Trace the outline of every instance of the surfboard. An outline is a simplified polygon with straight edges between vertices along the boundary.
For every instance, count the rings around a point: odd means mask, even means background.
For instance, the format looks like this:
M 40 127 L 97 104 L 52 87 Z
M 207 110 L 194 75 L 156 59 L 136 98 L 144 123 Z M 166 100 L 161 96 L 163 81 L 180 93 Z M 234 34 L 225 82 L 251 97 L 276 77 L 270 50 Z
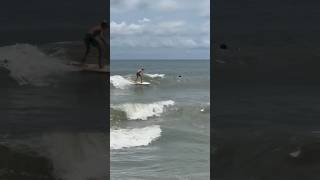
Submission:
M 133 82 L 134 85 L 150 85 L 152 83 L 146 82 L 141 82 L 143 83 L 139 82 Z
M 98 68 L 100 67 L 96 64 L 88 64 L 82 65 L 82 63 L 78 62 L 69 62 L 68 65 L 70 65 L 74 66 L 79 67 L 81 71 L 91 72 L 104 73 L 108 73 L 109 71 L 108 67 L 106 66 L 103 68 Z
M 93 72 L 104 73 L 108 73 L 109 71 L 107 67 L 102 68 L 98 68 L 100 67 L 96 65 L 97 66 L 91 67 L 93 66 L 89 66 L 81 68 L 83 70 L 81 71 Z

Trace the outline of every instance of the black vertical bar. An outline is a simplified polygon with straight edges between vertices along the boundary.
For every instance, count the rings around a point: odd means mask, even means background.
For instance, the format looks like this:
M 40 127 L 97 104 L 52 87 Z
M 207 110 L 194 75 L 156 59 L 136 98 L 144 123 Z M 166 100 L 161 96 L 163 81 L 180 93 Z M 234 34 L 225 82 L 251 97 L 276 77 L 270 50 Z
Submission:
M 249 179 L 267 179 L 278 180 L 301 179 L 317 179 L 320 175 L 319 137 L 320 121 L 319 122 L 320 112 L 317 107 L 320 102 L 320 81 L 319 60 L 320 24 L 319 1 L 313 0 L 304 1 L 294 0 L 287 0 L 283 1 L 271 0 L 254 1 L 250 0 L 213 0 L 213 30 L 211 42 L 213 49 L 211 56 L 211 75 L 214 87 L 210 89 L 213 94 L 212 100 L 211 149 L 211 178 L 220 180 Z
M 40 179 L 44 180 L 69 179 L 104 179 L 109 178 L 109 107 L 110 100 L 109 93 L 109 73 L 104 74 L 85 72 L 80 68 L 71 66 L 70 62 L 81 61 L 85 50 L 84 38 L 89 29 L 100 24 L 104 19 L 108 23 L 107 41 L 109 42 L 110 0 L 56 0 L 52 1 L 36 0 L 25 1 L 17 0 L 3 1 L 0 6 L 0 171 L 0 179 Z M 93 47 L 88 59 L 88 63 L 97 64 L 97 50 Z M 106 46 L 106 65 L 110 65 L 110 44 Z
M 108 32 L 105 34 L 107 35 L 106 40 L 108 41 L 107 44 L 106 52 L 107 56 L 107 65 L 109 68 L 109 73 L 108 73 L 106 78 L 107 90 L 107 96 L 106 101 L 107 107 L 106 105 L 107 117 L 107 122 L 108 128 L 106 132 L 107 132 L 107 157 L 107 175 L 110 180 L 110 177 L 110 137 L 110 69 L 111 71 L 110 62 L 110 0 L 107 0 L 106 3 L 106 20 L 108 24 Z

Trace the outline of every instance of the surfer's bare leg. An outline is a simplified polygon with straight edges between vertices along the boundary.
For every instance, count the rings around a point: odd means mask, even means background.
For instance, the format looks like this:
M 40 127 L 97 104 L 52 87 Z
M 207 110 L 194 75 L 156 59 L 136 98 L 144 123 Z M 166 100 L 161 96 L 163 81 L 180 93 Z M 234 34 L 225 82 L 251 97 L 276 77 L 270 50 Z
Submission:
M 96 38 L 98 52 L 99 54 L 98 58 L 98 62 L 99 68 L 103 68 L 104 67 L 103 60 L 103 42 L 100 42 L 102 41 L 98 38 Z
M 103 58 L 102 53 L 102 49 L 99 45 L 98 49 L 99 55 L 98 60 L 99 68 L 103 68 Z
M 90 43 L 89 43 L 86 41 L 85 40 L 86 50 L 85 54 L 82 60 L 82 64 L 84 64 L 86 61 L 88 55 L 90 51 Z

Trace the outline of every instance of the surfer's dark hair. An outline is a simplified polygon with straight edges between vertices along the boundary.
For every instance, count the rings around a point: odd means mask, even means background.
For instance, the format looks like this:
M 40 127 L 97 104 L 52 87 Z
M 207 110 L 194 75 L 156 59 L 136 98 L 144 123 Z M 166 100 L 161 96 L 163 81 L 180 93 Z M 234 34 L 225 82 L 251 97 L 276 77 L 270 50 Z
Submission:
M 106 27 L 107 26 L 107 22 L 104 20 L 103 20 L 100 25 L 103 27 Z

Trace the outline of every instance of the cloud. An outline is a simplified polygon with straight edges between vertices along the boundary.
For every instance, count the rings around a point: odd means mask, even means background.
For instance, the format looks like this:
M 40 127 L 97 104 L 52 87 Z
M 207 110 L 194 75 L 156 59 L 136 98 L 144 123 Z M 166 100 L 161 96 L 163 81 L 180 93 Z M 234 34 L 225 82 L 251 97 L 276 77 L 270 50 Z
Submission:
M 185 26 L 185 22 L 181 21 L 168 21 L 156 23 L 151 22 L 151 20 L 147 18 L 142 18 L 144 19 L 139 20 L 135 23 L 128 23 L 123 21 L 123 22 L 118 23 L 114 21 L 113 20 L 110 24 L 111 36 L 120 35 L 138 35 L 144 33 L 148 34 L 149 35 L 169 35 L 186 32 L 187 27 Z
M 199 5 L 199 9 L 198 11 L 200 12 L 200 16 L 206 17 L 209 18 L 210 16 L 210 0 L 203 0 Z
M 156 1 L 158 2 L 153 4 L 156 9 L 164 11 L 172 11 L 177 10 L 179 6 L 177 2 L 172 0 L 158 0 L 160 1 Z
M 209 17 L 210 15 L 210 0 L 196 0 L 198 1 L 190 0 L 159 0 L 155 1 L 147 0 L 111 0 L 110 4 L 111 6 L 111 13 L 118 13 L 122 12 L 127 13 L 128 11 L 132 11 L 140 9 L 141 10 L 155 10 L 159 12 L 167 12 L 171 11 L 174 12 L 179 10 L 182 11 L 189 11 L 193 15 L 195 11 L 199 15 L 205 17 Z
M 158 22 L 156 23 L 147 18 L 144 18 L 133 23 L 121 22 L 119 23 L 112 21 L 110 25 L 111 31 L 111 46 L 115 47 L 146 48 L 157 48 L 161 47 L 166 48 L 207 48 L 209 44 L 205 39 L 208 39 L 208 35 L 202 32 L 201 28 L 192 33 L 190 31 L 190 27 L 183 21 L 172 21 Z M 207 25 L 202 25 L 205 27 Z
M 133 24 L 128 24 L 125 22 L 117 23 L 113 21 L 110 24 L 110 30 L 111 36 L 118 35 L 135 35 L 143 33 L 145 30 L 145 28 L 143 24 L 137 24 L 131 23 Z
M 127 11 L 137 9 L 151 9 L 159 11 L 173 11 L 179 9 L 180 6 L 183 5 L 183 1 L 179 3 L 178 4 L 177 0 L 159 0 L 155 1 L 147 0 L 111 0 L 110 4 L 111 6 L 111 10 L 118 12 Z
M 208 43 L 209 42 L 204 39 L 198 40 L 196 40 L 191 37 L 180 36 L 168 37 L 162 38 L 164 37 L 149 36 L 137 37 L 132 37 L 124 36 L 126 37 L 112 39 L 111 44 L 112 47 L 131 48 L 166 48 L 185 49 L 208 48 Z
M 118 8 L 131 9 L 136 8 L 143 5 L 145 3 L 144 0 L 111 0 L 110 2 L 111 8 Z
M 147 0 L 111 0 L 111 21 L 110 25 L 111 35 L 111 47 L 122 52 L 126 52 L 127 55 L 133 52 L 138 52 L 151 51 L 156 54 L 163 54 L 163 52 L 176 52 L 176 56 L 178 57 L 180 53 L 185 51 L 192 52 L 207 52 L 210 45 L 210 0 L 159 0 L 155 1 Z
M 145 23 L 150 22 L 150 19 L 146 18 L 144 18 L 138 21 L 140 23 Z
M 209 35 L 210 33 L 210 20 L 206 20 L 208 21 L 204 21 L 204 23 L 200 25 L 199 29 L 201 33 Z
M 154 26 L 153 28 L 155 29 L 152 31 L 156 34 L 170 34 L 181 33 L 187 29 L 185 22 L 180 20 L 181 21 L 171 21 L 161 22 Z

